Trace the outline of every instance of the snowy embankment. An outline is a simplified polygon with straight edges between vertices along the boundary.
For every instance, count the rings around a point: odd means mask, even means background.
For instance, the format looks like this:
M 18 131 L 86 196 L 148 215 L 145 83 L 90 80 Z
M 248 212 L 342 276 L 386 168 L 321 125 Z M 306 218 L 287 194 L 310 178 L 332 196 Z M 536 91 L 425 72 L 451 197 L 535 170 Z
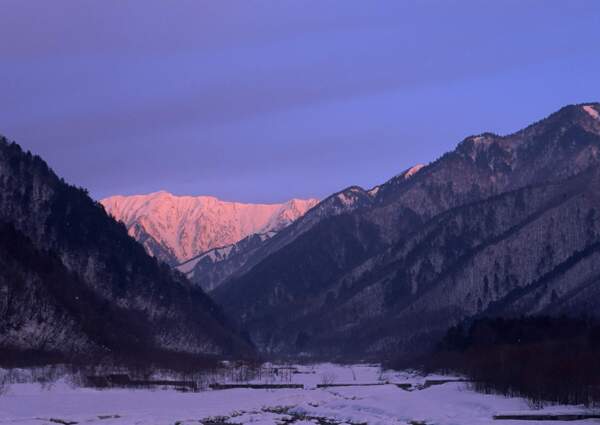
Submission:
M 304 385 L 304 389 L 266 390 L 238 389 L 184 393 L 171 390 L 96 389 L 73 387 L 63 378 L 50 387 L 27 383 L 11 385 L 0 398 L 0 424 L 99 424 L 103 425 L 122 424 L 203 424 L 207 425 L 252 423 L 256 425 L 279 424 L 440 424 L 534 424 L 538 421 L 501 421 L 492 419 L 495 414 L 532 413 L 581 412 L 582 408 L 568 407 L 554 407 L 532 411 L 524 400 L 476 393 L 468 389 L 465 383 L 455 382 L 429 386 L 423 385 L 427 378 L 404 373 L 382 373 L 378 367 L 361 365 L 353 366 L 319 365 L 279 369 L 277 375 L 281 379 Z M 316 388 L 324 383 L 349 384 L 354 386 Z M 396 384 L 412 383 L 411 391 L 399 388 Z M 264 379 L 274 381 L 270 375 Z M 382 384 L 365 386 L 359 384 Z

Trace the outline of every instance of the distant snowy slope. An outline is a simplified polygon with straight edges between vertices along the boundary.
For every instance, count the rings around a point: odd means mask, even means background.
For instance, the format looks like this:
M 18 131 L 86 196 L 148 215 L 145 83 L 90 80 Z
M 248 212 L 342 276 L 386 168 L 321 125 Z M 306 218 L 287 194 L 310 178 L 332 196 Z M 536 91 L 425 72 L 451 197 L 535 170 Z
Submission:
M 201 287 L 206 291 L 212 291 L 231 276 L 241 269 L 252 256 L 269 240 L 277 234 L 277 232 L 272 231 L 267 233 L 258 233 L 252 234 L 233 244 L 222 247 L 212 249 L 197 256 L 175 267 L 184 274 L 195 284 Z
M 208 196 L 178 196 L 162 191 L 146 195 L 124 196 L 112 196 L 101 201 L 109 214 L 125 223 L 131 235 L 141 242 L 149 253 L 173 265 L 190 259 L 214 248 L 226 246 L 237 242 L 251 234 L 279 231 L 303 215 L 319 201 L 315 199 L 293 199 L 283 204 L 248 204 L 224 201 Z

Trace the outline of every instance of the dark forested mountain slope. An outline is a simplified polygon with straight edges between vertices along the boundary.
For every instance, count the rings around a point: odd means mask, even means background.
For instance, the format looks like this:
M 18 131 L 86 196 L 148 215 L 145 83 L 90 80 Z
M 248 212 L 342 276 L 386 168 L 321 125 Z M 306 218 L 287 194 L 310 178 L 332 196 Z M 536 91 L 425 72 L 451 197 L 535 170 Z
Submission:
M 356 187 L 347 190 L 360 195 L 355 203 L 340 197 L 346 207 L 334 214 L 316 214 L 327 209 L 319 205 L 267 243 L 255 261 L 249 260 L 245 269 L 213 293 L 240 322 L 263 350 L 279 355 L 302 350 L 311 355 L 367 355 L 421 347 L 457 320 L 492 309 L 572 311 L 585 309 L 585 301 L 594 291 L 594 244 L 598 242 L 596 211 L 600 146 L 599 104 L 572 105 L 510 136 L 486 134 L 466 138 L 457 148 L 429 165 L 398 176 L 368 192 Z M 578 278 L 569 278 L 569 289 L 564 276 L 571 273 Z
M 281 249 L 322 221 L 328 218 L 344 214 L 372 204 L 374 197 L 375 190 L 368 192 L 358 187 L 352 187 L 332 195 L 308 211 L 295 222 L 279 232 L 271 232 L 267 234 L 254 234 L 234 244 L 209 251 L 177 267 L 180 270 L 186 273 L 192 282 L 207 290 L 213 290 L 234 276 L 240 276 L 264 259 Z
M 84 190 L 70 186 L 56 176 L 39 157 L 23 152 L 18 145 L 0 138 L 0 293 L 0 348 L 7 350 L 34 350 L 58 352 L 67 354 L 136 352 L 141 353 L 157 350 L 214 355 L 250 354 L 253 350 L 230 329 L 221 310 L 200 290 L 192 287 L 185 278 L 147 255 L 141 245 L 128 235 L 125 227 L 108 216 L 101 205 L 90 199 Z
M 212 291 L 231 276 L 244 267 L 249 258 L 252 258 L 256 251 L 260 249 L 267 240 L 276 235 L 276 231 L 267 233 L 256 233 L 248 236 L 236 243 L 209 250 L 188 261 L 177 266 L 176 268 L 187 276 L 193 284 L 197 285 L 206 291 Z

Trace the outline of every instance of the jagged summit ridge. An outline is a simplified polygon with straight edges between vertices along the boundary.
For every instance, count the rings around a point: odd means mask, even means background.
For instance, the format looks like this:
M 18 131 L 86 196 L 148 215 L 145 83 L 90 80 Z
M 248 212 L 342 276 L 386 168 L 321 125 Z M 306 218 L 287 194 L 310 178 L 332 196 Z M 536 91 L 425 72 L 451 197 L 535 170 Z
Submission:
M 316 199 L 293 199 L 284 203 L 272 204 L 252 204 L 224 201 L 212 196 L 177 196 L 165 191 L 161 191 L 146 195 L 114 196 L 101 200 L 108 213 L 117 219 L 125 223 L 131 235 L 143 244 L 149 253 L 172 264 L 181 263 L 211 249 L 232 244 L 251 234 L 279 231 L 304 214 L 318 202 Z

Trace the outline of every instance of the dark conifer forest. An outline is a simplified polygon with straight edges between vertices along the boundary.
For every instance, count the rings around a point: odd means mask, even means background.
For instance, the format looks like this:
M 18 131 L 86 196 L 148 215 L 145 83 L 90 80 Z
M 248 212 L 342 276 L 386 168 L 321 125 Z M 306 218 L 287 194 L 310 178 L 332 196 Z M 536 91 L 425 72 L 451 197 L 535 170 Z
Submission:
M 474 389 L 488 393 L 525 397 L 535 405 L 540 405 L 546 402 L 592 406 L 600 406 L 600 321 L 580 318 L 538 316 L 514 318 L 482 318 L 451 327 L 433 352 L 419 358 L 394 360 L 391 364 L 397 367 L 416 367 L 426 372 L 458 373 L 466 377 Z

